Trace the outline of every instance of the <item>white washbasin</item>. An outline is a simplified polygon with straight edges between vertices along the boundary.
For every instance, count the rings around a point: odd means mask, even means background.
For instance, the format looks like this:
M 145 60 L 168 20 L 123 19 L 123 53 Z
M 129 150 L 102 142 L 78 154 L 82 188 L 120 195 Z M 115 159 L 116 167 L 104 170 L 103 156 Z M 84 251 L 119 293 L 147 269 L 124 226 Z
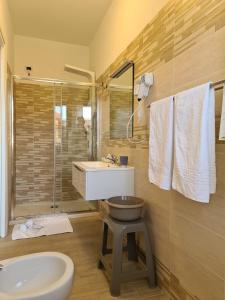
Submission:
M 116 164 L 109 163 L 101 161 L 85 161 L 81 162 L 73 162 L 73 166 L 74 165 L 82 170 L 87 171 L 93 171 L 110 170 L 123 170 L 134 169 L 133 167 L 127 166 L 120 166 Z
M 37 253 L 14 258 L 6 260 L 0 262 L 3 266 L 3 268 L 0 272 L 0 300 L 54 300 L 65 300 L 67 299 L 71 289 L 73 280 L 74 266 L 72 260 L 67 256 L 61 253 L 55 252 L 44 252 L 42 253 Z
M 92 200 L 107 199 L 116 196 L 134 196 L 134 167 L 126 166 L 120 166 L 100 161 L 88 161 L 78 162 L 74 161 L 72 164 L 72 184 L 85 200 L 91 201 Z
M 84 162 L 81 162 L 82 165 L 87 168 L 104 168 L 102 169 L 107 168 L 118 168 L 119 166 L 115 164 L 108 163 L 100 161 L 88 161 Z

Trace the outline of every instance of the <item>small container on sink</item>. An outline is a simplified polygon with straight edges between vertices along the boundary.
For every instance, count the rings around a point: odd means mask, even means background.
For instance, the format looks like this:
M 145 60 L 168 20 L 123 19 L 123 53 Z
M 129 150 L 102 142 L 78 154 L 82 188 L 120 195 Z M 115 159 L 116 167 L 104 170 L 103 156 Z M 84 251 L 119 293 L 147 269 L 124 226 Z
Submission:
M 120 166 L 127 166 L 128 164 L 128 156 L 120 156 Z

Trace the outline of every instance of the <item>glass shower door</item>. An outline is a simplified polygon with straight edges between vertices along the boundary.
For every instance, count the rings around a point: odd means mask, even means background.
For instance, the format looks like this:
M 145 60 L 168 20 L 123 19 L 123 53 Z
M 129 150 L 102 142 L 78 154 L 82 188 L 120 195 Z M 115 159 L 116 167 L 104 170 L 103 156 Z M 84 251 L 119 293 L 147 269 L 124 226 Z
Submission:
M 74 213 L 95 211 L 97 206 L 93 201 L 89 202 L 84 200 L 72 184 L 72 161 L 86 161 L 92 159 L 93 145 L 92 111 L 93 101 L 91 101 L 93 88 L 85 86 L 77 86 L 58 83 L 38 82 L 30 80 L 26 82 L 18 80 L 14 86 L 15 126 L 14 138 L 15 150 L 15 156 L 14 163 L 16 171 L 15 174 L 15 201 L 14 218 L 41 215 L 45 215 L 64 212 L 69 213 Z
M 78 213 L 96 210 L 96 203 L 85 201 L 72 184 L 72 161 L 85 161 L 90 160 L 92 148 L 92 138 L 91 117 L 92 113 L 91 108 L 91 88 L 84 86 L 61 85 L 61 107 L 55 106 L 55 109 L 60 113 L 59 121 L 56 120 L 58 114 L 55 113 L 55 128 L 56 132 L 55 137 L 55 167 L 56 171 L 55 202 L 57 212 Z M 61 146 L 57 145 L 57 141 L 61 142 Z M 56 96 L 56 100 L 60 98 Z

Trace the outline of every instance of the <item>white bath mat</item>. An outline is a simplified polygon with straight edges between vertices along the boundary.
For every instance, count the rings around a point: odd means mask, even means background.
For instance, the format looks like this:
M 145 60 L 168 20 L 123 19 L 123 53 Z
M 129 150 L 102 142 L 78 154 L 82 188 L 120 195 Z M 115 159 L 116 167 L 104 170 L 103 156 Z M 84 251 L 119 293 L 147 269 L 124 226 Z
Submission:
M 72 226 L 68 217 L 63 215 L 59 215 L 61 216 L 53 216 L 34 218 L 27 220 L 25 223 L 21 224 L 16 224 L 13 229 L 12 234 L 12 240 L 31 238 L 43 236 L 48 235 L 59 234 L 69 232 L 73 232 L 73 230 Z

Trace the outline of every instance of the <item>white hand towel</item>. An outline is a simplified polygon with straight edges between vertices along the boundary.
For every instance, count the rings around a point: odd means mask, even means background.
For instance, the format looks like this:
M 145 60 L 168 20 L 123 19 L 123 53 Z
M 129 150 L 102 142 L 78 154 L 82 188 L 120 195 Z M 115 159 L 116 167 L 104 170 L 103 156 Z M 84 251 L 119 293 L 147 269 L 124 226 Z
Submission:
M 210 88 L 210 83 L 205 84 L 180 93 L 175 96 L 174 133 L 174 162 L 172 186 L 173 188 L 188 198 L 196 201 L 208 203 L 210 198 L 210 194 L 215 192 L 216 188 L 215 146 L 215 97 L 214 90 Z
M 161 188 L 167 190 L 171 190 L 172 176 L 172 167 L 173 145 L 173 97 L 169 97 L 159 101 L 153 102 L 150 109 L 150 128 L 149 151 L 149 181 L 155 184 Z
M 219 140 L 223 140 L 224 142 L 225 138 L 225 84 L 223 87 L 223 93 L 222 108 L 221 116 L 220 125 Z

